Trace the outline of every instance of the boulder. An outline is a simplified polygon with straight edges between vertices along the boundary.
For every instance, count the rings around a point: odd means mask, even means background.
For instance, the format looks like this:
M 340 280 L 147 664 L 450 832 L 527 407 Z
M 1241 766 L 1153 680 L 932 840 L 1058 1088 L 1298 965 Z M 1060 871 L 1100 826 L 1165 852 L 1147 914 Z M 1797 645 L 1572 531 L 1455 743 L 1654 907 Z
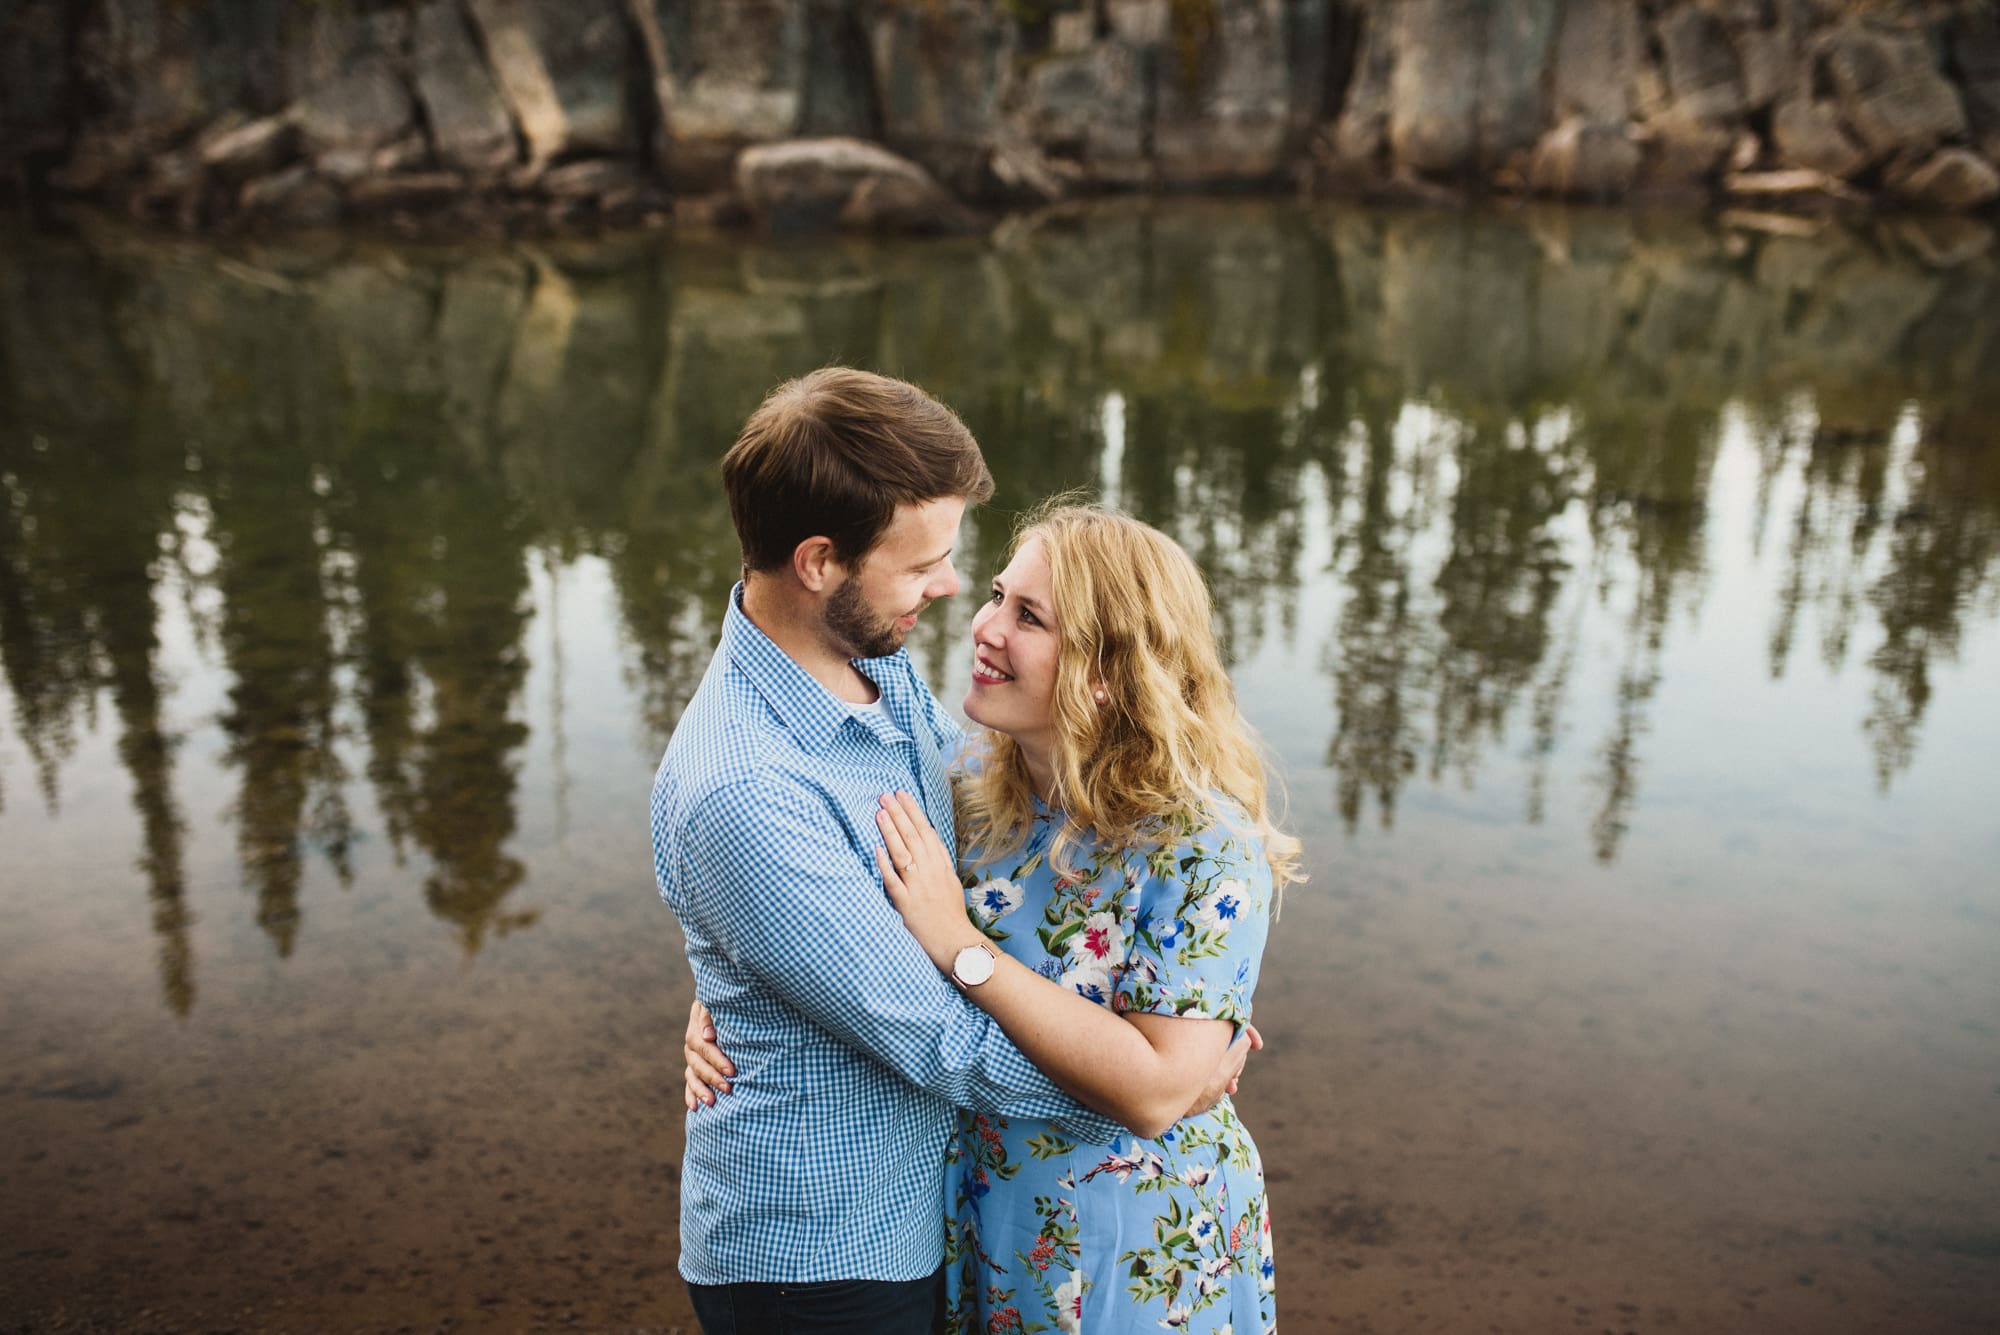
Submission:
M 1770 124 L 1770 136 L 1784 162 L 1847 180 L 1868 166 L 1868 153 L 1840 127 L 1840 115 L 1829 102 L 1809 102 L 1802 97 L 1790 102 L 1780 102 Z
M 1970 133 L 1989 158 L 2000 162 L 2000 11 L 1991 6 L 1977 7 L 1966 6 L 1956 10 L 1945 31 L 1952 64 L 1957 71 Z
M 197 139 L 195 147 L 203 168 L 225 182 L 238 182 L 275 171 L 294 155 L 296 142 L 296 112 L 289 111 L 252 120 L 234 118 L 213 127 Z
M 538 170 L 569 144 L 569 130 L 567 116 L 520 0 L 466 0 L 467 10 L 480 33 L 493 77 L 527 150 L 530 169 Z
M 703 194 L 726 186 L 738 151 L 746 144 L 798 137 L 847 136 L 870 138 L 880 134 L 866 30 L 859 7 L 830 0 L 631 0 L 628 9 L 636 23 L 655 87 L 654 102 L 663 133 L 656 136 L 666 174 L 680 188 Z
M 1551 0 L 1401 0 L 1390 9 L 1375 11 L 1375 23 L 1389 23 L 1395 50 L 1390 88 L 1388 137 L 1397 166 L 1437 176 L 1459 176 L 1476 171 L 1492 172 L 1533 145 L 1542 128 L 1544 113 L 1544 68 L 1557 33 L 1558 6 Z
M 752 146 L 739 155 L 736 166 L 737 191 L 749 213 L 767 230 L 790 233 L 840 227 L 908 232 L 961 231 L 975 224 L 972 214 L 919 165 L 871 143 L 844 136 Z
M 490 69 L 528 149 L 529 168 L 541 168 L 563 154 L 631 154 L 638 149 L 638 127 L 631 118 L 635 91 L 629 77 L 634 66 L 624 11 L 618 0 L 573 0 L 567 4 L 533 4 L 528 0 L 465 0 L 480 33 Z
M 1213 27 L 1198 44 L 1176 39 L 1140 68 L 1151 70 L 1157 80 L 1151 126 L 1153 163 L 1162 184 L 1191 187 L 1271 181 L 1284 171 L 1294 137 L 1292 39 L 1287 10 L 1305 11 L 1311 6 L 1285 5 L 1276 0 L 1254 0 L 1217 8 Z
M 1749 28 L 1733 32 L 1732 36 L 1742 75 L 1743 99 L 1747 110 L 1754 111 L 1772 106 L 1802 86 L 1803 57 L 1786 31 L 1766 28 Z
M 675 195 L 671 202 L 671 217 L 676 226 L 703 229 L 726 227 L 748 222 L 750 219 L 741 199 L 732 192 L 726 191 L 702 195 Z
M 448 203 L 462 195 L 466 188 L 466 180 L 455 172 L 418 172 L 373 176 L 356 181 L 346 189 L 346 202 L 353 208 L 366 211 L 388 211 L 400 209 L 429 209 Z
M 1763 140 L 1753 131 L 1746 130 L 1739 133 L 1726 159 L 1726 170 L 1731 173 L 1747 172 L 1757 168 L 1764 156 Z
M 805 15 L 803 87 L 796 134 L 811 137 L 848 135 L 879 139 L 882 129 L 865 7 L 843 0 L 805 0 Z
M 309 90 L 300 103 L 298 124 L 308 152 L 319 155 L 367 152 L 399 136 L 415 122 L 415 108 L 408 91 L 384 55 L 374 51 L 360 56 L 351 67 L 331 82 Z
M 239 191 L 238 204 L 243 212 L 293 226 L 323 226 L 337 221 L 341 211 L 340 197 L 332 185 L 318 178 L 306 164 L 299 164 L 276 173 L 249 182 Z
M 672 88 L 667 117 L 667 134 L 677 143 L 691 147 L 705 140 L 735 144 L 793 137 L 798 134 L 808 53 L 804 5 L 780 0 L 650 0 L 642 8 L 658 25 Z
M 1077 164 L 1051 159 L 1032 143 L 1018 139 L 1009 139 L 995 146 L 988 167 L 995 181 L 1010 198 L 1026 202 L 1052 203 L 1067 196 L 1072 185 L 1083 179 L 1083 171 Z
M 536 184 L 542 192 L 552 197 L 565 199 L 596 198 L 618 195 L 650 185 L 650 180 L 634 160 L 598 158 L 571 162 L 543 173 Z
M 1869 154 L 1846 134 L 1831 103 L 1795 99 L 1779 104 L 1772 119 L 1772 139 L 1783 160 L 1798 167 L 1813 169 L 1841 179 L 1852 178 L 1869 164 Z
M 838 222 L 842 228 L 863 231 L 913 233 L 968 232 L 978 225 L 975 217 L 919 168 L 918 173 L 890 172 L 870 172 L 859 179 L 839 211 Z
M 1533 148 L 1546 123 L 1546 69 L 1563 5 L 1551 0 L 1488 0 L 1479 79 L 1479 97 L 1474 116 L 1479 168 L 1490 172 Z
M 420 130 L 413 129 L 401 137 L 375 150 L 368 158 L 368 172 L 376 175 L 433 171 L 435 165 L 429 142 Z
M 1574 115 L 1544 135 L 1536 146 L 1528 168 L 1529 186 L 1537 193 L 1576 198 L 1614 198 L 1624 195 L 1632 186 L 1640 166 L 1641 152 L 1623 124 L 1592 123 Z
M 1363 24 L 1342 115 L 1329 130 L 1324 130 L 1313 140 L 1312 171 L 1318 184 L 1337 187 L 1357 184 L 1383 174 L 1395 53 L 1388 23 L 1373 19 Z
M 1707 186 L 1722 167 L 1737 138 L 1731 129 L 1714 121 L 1693 117 L 1678 103 L 1640 126 L 1639 136 L 1644 144 L 1643 176 L 1649 184 L 1673 191 Z
M 53 17 L 47 5 L 12 3 L 0 8 L 0 45 L 9 52 L 3 66 L 11 76 L 4 98 L 9 104 L 24 96 L 31 103 L 59 91 L 65 103 L 55 111 L 63 119 L 86 112 L 79 137 L 88 142 L 89 169 L 99 177 L 136 169 L 143 157 L 181 139 L 233 108 L 257 117 L 290 101 L 292 85 L 274 54 L 283 48 L 288 30 L 299 26 L 287 5 L 244 5 L 225 22 L 160 0 L 95 0 L 89 4 L 64 4 Z M 19 65 L 38 56 L 54 56 L 52 67 L 27 74 Z M 53 46 L 44 44 L 49 21 L 57 24 Z
M 955 190 L 972 195 L 985 187 L 989 155 L 1001 127 L 1001 99 L 1015 55 L 1019 26 L 998 6 L 954 0 L 950 3 L 878 6 L 870 34 L 883 141 L 892 149 L 909 156 Z
M 1374 10 L 1374 21 L 1390 25 L 1395 54 L 1389 94 L 1388 137 L 1392 156 L 1397 165 L 1432 175 L 1461 175 L 1473 166 L 1478 141 L 1475 124 L 1486 15 L 1485 0 L 1402 0 L 1387 11 Z
M 300 89 L 295 113 L 304 152 L 313 158 L 362 156 L 404 134 L 417 123 L 416 106 L 398 66 L 411 32 L 406 14 L 396 9 L 359 15 L 343 7 L 313 6 L 286 49 L 287 79 Z
M 148 165 L 148 174 L 125 199 L 126 208 L 136 217 L 167 217 L 184 230 L 198 225 L 201 211 L 204 171 L 197 153 L 190 147 L 154 155 Z
M 1983 207 L 2000 197 L 2000 171 L 1980 156 L 1964 148 L 1948 147 L 1907 168 L 1893 168 L 1885 175 L 1885 184 L 1894 196 L 1911 204 L 1953 212 L 1963 212 Z
M 413 12 L 411 49 L 412 81 L 423 108 L 436 157 L 445 165 L 481 175 L 501 172 L 515 160 L 516 141 L 505 101 L 483 56 L 472 42 L 463 11 L 454 0 L 432 0 Z
M 629 24 L 621 0 L 564 0 L 560 3 L 531 3 L 523 6 L 526 30 L 541 58 L 565 122 L 562 149 L 564 153 L 632 154 L 637 152 L 641 135 L 632 113 L 636 100 L 632 77 L 635 70 Z
M 1455 176 L 1469 169 L 1477 142 L 1472 121 L 1480 86 L 1480 43 L 1487 11 L 1481 0 L 1405 0 L 1387 14 L 1376 9 L 1376 21 L 1392 25 L 1396 54 L 1388 107 L 1388 144 L 1397 164 L 1436 176 Z
M 1625 0 L 1570 0 L 1563 12 L 1550 64 L 1552 110 L 1559 118 L 1574 114 L 1589 122 L 1616 124 L 1632 115 L 1631 88 L 1638 65 L 1644 54 L 1637 7 Z
M 1888 32 L 1850 24 L 1823 36 L 1815 51 L 1816 68 L 1822 71 L 1836 94 L 1841 115 L 1874 161 L 1894 155 L 1923 154 L 1945 139 L 1963 135 L 1967 127 L 1963 108 L 1955 91 L 1933 63 L 1930 47 L 1921 34 Z
M 1012 119 L 1023 137 L 1050 158 L 1073 160 L 1090 179 L 1108 184 L 1137 185 L 1149 179 L 1152 171 L 1147 152 L 1148 106 L 1151 99 L 1144 53 L 1125 40 L 1111 36 L 1080 55 L 1050 57 L 1036 63 L 1023 79 L 1022 105 Z
M 1112 32 L 1127 42 L 1137 45 L 1162 45 L 1171 38 L 1172 0 L 1104 0 L 1103 8 Z
M 1793 168 L 1777 170 L 1732 172 L 1722 179 L 1722 190 L 1731 197 L 1833 204 L 1852 204 L 1865 202 L 1866 197 L 1837 178 L 1812 169 Z
M 1729 120 L 1741 115 L 1747 108 L 1741 66 L 1726 29 L 1715 16 L 1690 4 L 1670 11 L 1659 21 L 1657 30 L 1663 54 L 1669 94 L 1687 117 L 1699 120 Z

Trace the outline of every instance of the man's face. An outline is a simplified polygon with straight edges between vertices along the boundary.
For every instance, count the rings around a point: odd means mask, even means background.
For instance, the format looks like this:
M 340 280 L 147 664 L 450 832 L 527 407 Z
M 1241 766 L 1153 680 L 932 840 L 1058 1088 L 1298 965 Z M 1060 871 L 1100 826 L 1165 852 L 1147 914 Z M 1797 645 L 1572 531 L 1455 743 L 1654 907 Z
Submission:
M 829 638 L 852 658 L 884 657 L 899 650 L 923 609 L 934 599 L 957 593 L 961 583 L 950 559 L 965 506 L 964 497 L 948 497 L 900 507 L 880 540 L 851 570 L 837 567 L 839 580 L 822 607 L 822 620 Z

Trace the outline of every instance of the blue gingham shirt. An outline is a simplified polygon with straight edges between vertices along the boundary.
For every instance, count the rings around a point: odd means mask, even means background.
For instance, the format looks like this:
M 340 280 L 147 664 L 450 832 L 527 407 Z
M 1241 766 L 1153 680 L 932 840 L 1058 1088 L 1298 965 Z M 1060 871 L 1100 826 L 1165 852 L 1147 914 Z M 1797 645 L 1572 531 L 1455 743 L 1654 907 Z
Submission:
M 738 1072 L 731 1093 L 689 1115 L 682 1177 L 682 1276 L 695 1283 L 921 1279 L 942 1264 L 943 1158 L 957 1106 L 1006 1115 L 1060 1120 L 1081 1138 L 1107 1143 L 1123 1130 L 1065 1095 L 1012 1045 L 995 1023 L 942 978 L 886 899 L 874 860 L 879 795 L 901 788 L 918 796 L 932 824 L 950 845 L 954 815 L 940 752 L 959 732 L 903 653 L 854 663 L 879 686 L 883 710 L 846 704 L 814 680 L 742 613 L 740 584 L 732 594 L 720 643 L 665 752 L 653 786 L 650 824 L 661 896 L 681 921 L 698 994 Z

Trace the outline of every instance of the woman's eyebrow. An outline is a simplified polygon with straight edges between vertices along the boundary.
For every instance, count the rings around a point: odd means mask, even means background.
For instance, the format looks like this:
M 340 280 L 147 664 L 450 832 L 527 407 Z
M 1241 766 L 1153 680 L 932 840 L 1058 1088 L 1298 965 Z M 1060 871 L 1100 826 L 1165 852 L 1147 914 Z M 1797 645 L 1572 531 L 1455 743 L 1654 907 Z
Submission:
M 1019 600 L 1032 612 L 1038 617 L 1044 620 L 1051 620 L 1050 614 L 1035 600 L 1022 595 Z M 992 587 L 1004 595 L 1007 591 L 1002 581 L 996 577 L 992 581 Z

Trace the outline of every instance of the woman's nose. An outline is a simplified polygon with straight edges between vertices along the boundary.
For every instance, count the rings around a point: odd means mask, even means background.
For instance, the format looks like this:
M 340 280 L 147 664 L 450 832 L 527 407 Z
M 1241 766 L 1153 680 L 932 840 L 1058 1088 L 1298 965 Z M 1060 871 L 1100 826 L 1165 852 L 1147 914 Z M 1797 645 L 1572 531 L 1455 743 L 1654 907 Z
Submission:
M 976 642 L 992 644 L 997 643 L 998 636 L 993 629 L 998 620 L 994 615 L 995 607 L 989 602 L 981 608 L 975 615 L 972 622 L 972 636 Z

